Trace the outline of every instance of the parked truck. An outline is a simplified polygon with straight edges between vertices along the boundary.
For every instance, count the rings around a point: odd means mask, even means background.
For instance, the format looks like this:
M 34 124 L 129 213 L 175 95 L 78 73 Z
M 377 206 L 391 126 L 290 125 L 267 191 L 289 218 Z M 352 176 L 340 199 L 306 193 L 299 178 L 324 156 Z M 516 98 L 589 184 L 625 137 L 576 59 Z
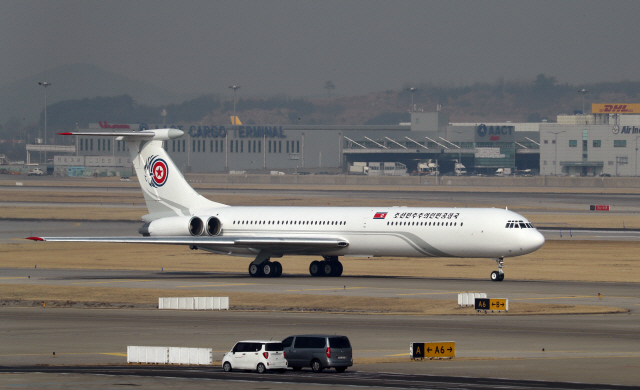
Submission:
M 512 174 L 511 168 L 498 168 L 495 173 L 495 176 L 508 176 Z

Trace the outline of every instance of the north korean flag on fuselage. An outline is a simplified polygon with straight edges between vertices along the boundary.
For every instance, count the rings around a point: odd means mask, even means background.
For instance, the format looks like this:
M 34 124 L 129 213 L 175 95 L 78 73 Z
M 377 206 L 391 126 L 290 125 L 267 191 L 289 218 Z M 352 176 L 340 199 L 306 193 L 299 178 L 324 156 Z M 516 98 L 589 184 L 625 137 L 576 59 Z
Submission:
M 388 213 L 386 212 L 376 212 L 373 218 L 376 219 L 385 219 Z

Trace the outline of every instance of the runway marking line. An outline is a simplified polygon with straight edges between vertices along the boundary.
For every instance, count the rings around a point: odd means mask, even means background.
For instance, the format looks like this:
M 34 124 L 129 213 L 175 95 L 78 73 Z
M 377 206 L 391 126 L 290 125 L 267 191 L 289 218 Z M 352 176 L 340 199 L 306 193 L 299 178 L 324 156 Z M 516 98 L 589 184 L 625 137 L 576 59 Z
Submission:
M 519 298 L 511 299 L 512 301 L 521 300 L 541 300 L 558 299 L 562 299 L 581 298 L 596 298 L 599 296 L 567 296 L 565 297 L 549 297 L 529 298 Z
M 454 292 L 438 292 L 436 293 L 421 293 L 403 294 L 397 294 L 395 295 L 402 296 L 421 295 L 433 295 L 452 294 L 457 294 Z
M 237 286 L 250 285 L 254 285 L 257 283 L 242 283 L 238 284 L 222 284 L 202 285 L 182 286 L 176 286 L 176 288 L 183 288 L 202 287 L 212 287 L 231 286 Z
M 82 282 L 70 283 L 73 284 L 97 284 L 116 283 L 124 283 L 143 282 L 149 282 L 152 280 L 110 280 L 108 281 L 88 282 Z
M 336 286 L 338 287 L 324 288 L 309 288 L 301 290 L 283 290 L 286 291 L 317 291 L 336 290 L 356 290 L 364 288 L 369 288 L 367 287 L 344 287 L 344 285 L 341 289 L 340 286 Z

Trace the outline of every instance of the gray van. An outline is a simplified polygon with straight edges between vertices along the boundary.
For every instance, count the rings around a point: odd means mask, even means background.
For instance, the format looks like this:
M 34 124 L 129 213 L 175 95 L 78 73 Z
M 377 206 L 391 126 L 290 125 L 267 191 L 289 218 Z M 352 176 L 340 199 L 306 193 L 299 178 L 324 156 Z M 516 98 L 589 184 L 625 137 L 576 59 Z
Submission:
M 352 350 L 349 340 L 346 336 L 332 335 L 296 335 L 288 337 L 282 341 L 288 366 L 296 370 L 300 370 L 304 367 L 310 367 L 315 372 L 320 372 L 326 368 L 334 368 L 339 373 L 343 372 L 349 367 L 353 365 Z

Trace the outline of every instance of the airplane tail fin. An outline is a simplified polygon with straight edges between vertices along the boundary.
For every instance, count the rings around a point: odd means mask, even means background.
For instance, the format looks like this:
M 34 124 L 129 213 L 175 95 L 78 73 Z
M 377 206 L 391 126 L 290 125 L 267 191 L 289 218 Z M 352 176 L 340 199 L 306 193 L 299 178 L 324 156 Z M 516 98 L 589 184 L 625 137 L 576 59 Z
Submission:
M 158 129 L 134 132 L 112 133 L 60 133 L 66 135 L 116 136 L 118 140 L 124 140 L 129 150 L 134 168 L 144 196 L 149 213 L 141 218 L 145 221 L 151 221 L 162 217 L 192 215 L 195 211 L 209 208 L 222 207 L 226 205 L 211 201 L 198 194 L 188 183 L 175 164 L 163 148 L 163 142 L 183 136 L 182 130 L 172 129 Z

